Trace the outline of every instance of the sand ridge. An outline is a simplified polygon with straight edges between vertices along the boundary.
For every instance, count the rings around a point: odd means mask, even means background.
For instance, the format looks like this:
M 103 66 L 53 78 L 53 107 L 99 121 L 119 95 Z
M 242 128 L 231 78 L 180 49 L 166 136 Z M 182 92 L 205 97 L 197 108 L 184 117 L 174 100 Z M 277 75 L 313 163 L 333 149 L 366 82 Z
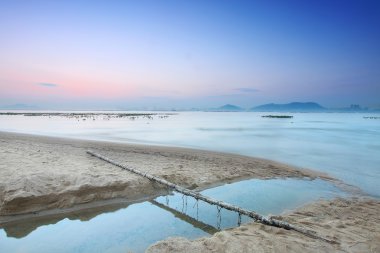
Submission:
M 157 184 L 153 184 L 144 178 L 122 170 L 86 153 L 86 150 L 91 149 L 110 158 L 138 169 L 163 178 L 173 183 L 193 189 L 200 189 L 227 182 L 231 182 L 247 178 L 305 177 L 312 178 L 320 177 L 333 180 L 324 174 L 297 168 L 267 160 L 229 154 L 180 148 L 125 144 L 119 144 L 108 142 L 89 141 L 0 132 L 0 201 L 0 224 L 2 216 L 30 213 L 46 210 L 68 208 L 79 204 L 88 203 L 116 198 L 123 198 L 134 201 L 168 191 Z
M 227 253 L 240 252 L 244 253 L 255 252 L 261 252 L 265 253 L 274 252 L 282 253 L 283 252 L 356 252 L 380 252 L 380 201 L 372 199 L 337 199 L 329 201 L 325 200 L 310 204 L 300 208 L 295 211 L 275 218 L 284 219 L 296 225 L 307 227 L 331 240 L 334 240 L 338 244 L 330 244 L 320 240 L 310 238 L 293 231 L 263 225 L 256 223 L 251 223 L 235 228 L 222 231 L 217 233 L 210 237 L 206 237 L 194 240 L 178 237 L 174 237 L 158 242 L 147 249 L 146 253 L 175 253 L 180 252 L 187 253 L 216 252 Z
M 256 178 L 265 179 L 282 177 L 311 178 L 321 178 L 338 184 L 342 183 L 324 174 L 294 167 L 267 160 L 229 154 L 180 148 L 176 148 L 67 139 L 0 132 L 0 225 L 6 223 L 8 232 L 18 236 L 25 235 L 17 230 L 12 230 L 12 222 L 20 223 L 30 215 L 44 219 L 45 214 L 52 215 L 51 220 L 61 219 L 53 215 L 63 212 L 79 211 L 83 208 L 91 209 L 93 205 L 114 200 L 117 208 L 119 199 L 123 199 L 125 205 L 140 200 L 166 193 L 167 190 L 141 177 L 125 171 L 87 154 L 86 150 L 90 149 L 116 160 L 185 187 L 200 190 L 211 186 L 248 178 Z M 193 241 L 183 238 L 170 238 L 152 245 L 146 252 L 325 252 L 380 252 L 380 201 L 372 199 L 339 199 L 328 201 L 322 201 L 305 206 L 295 211 L 276 218 L 283 219 L 293 224 L 307 227 L 339 243 L 334 245 L 304 236 L 296 232 L 253 223 L 219 232 L 210 237 L 197 239 Z M 28 231 L 32 231 L 36 227 L 30 227 Z

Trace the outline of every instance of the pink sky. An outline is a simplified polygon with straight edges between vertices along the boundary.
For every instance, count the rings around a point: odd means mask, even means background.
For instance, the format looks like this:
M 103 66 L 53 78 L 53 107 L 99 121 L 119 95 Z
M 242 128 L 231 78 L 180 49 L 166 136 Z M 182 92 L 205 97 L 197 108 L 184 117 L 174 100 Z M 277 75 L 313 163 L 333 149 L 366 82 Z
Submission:
M 47 108 L 54 102 L 56 107 L 72 106 L 79 100 L 88 101 L 88 107 L 100 105 L 106 100 L 110 107 L 131 106 L 144 103 L 160 106 L 157 101 L 172 101 L 174 106 L 196 107 L 200 105 L 213 106 L 229 103 L 237 103 L 241 106 L 250 107 L 261 103 L 301 101 L 315 101 L 327 106 L 347 106 L 353 102 L 373 107 L 380 104 L 378 93 L 380 89 L 380 54 L 379 17 L 376 12 L 379 8 L 368 3 L 346 2 L 346 11 L 341 11 L 342 6 L 327 2 L 293 5 L 287 5 L 280 1 L 275 6 L 259 3 L 207 1 L 173 3 L 169 1 L 143 3 L 130 1 L 122 2 L 31 1 L 25 2 L 12 1 L 2 4 L 0 11 L 0 106 L 19 103 L 31 104 Z M 125 106 L 124 101 L 133 101 Z

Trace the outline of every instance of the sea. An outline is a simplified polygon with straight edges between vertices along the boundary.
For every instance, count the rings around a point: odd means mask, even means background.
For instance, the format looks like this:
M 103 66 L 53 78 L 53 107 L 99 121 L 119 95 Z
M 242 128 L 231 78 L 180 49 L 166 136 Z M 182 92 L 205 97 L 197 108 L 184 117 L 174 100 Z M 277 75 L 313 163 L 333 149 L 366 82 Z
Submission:
M 324 172 L 347 183 L 358 187 L 368 194 L 374 197 L 380 197 L 380 121 L 379 114 L 361 113 L 286 113 L 293 118 L 273 118 L 261 117 L 268 114 L 283 115 L 284 113 L 238 112 L 150 112 L 157 114 L 150 117 L 109 117 L 100 116 L 85 118 L 79 118 L 51 116 L 0 115 L 0 131 L 18 132 L 42 135 L 106 141 L 184 147 L 225 152 L 273 160 L 300 167 Z M 150 113 L 148 112 L 120 112 L 94 111 L 85 113 L 97 113 L 101 114 L 118 113 Z

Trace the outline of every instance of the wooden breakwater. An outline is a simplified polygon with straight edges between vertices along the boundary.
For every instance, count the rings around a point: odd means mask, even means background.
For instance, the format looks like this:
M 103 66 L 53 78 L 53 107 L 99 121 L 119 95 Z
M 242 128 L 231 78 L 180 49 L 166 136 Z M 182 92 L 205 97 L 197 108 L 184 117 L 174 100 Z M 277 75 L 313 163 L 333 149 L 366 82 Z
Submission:
M 337 242 L 319 236 L 316 232 L 305 228 L 293 225 L 287 222 L 271 218 L 272 217 L 266 217 L 255 212 L 221 201 L 205 196 L 196 191 L 190 190 L 180 186 L 167 181 L 166 180 L 139 170 L 129 167 L 128 167 L 95 152 L 88 150 L 87 153 L 91 155 L 116 166 L 120 168 L 144 177 L 154 182 L 158 183 L 167 187 L 170 189 L 185 195 L 190 196 L 196 199 L 197 201 L 200 200 L 212 205 L 232 211 L 236 212 L 240 215 L 244 215 L 250 217 L 255 221 L 263 224 L 276 227 L 295 231 L 315 239 L 319 239 L 329 243 L 335 243 Z

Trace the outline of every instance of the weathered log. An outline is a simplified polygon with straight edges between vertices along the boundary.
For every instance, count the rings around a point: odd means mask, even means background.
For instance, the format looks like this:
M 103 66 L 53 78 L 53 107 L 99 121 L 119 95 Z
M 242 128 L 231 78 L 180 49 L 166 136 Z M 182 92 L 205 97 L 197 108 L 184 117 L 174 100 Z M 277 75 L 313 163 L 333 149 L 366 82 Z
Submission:
M 203 222 L 196 219 L 175 209 L 160 203 L 154 200 L 151 200 L 150 203 L 163 209 L 167 211 L 172 213 L 175 217 L 180 219 L 190 224 L 195 227 L 200 229 L 205 232 L 211 234 L 213 234 L 220 231 L 220 230 L 208 224 L 203 223 Z
M 87 153 L 98 158 L 123 169 L 144 177 L 154 182 L 156 182 L 170 188 L 170 189 L 191 197 L 195 198 L 197 200 L 201 200 L 209 204 L 218 206 L 228 210 L 233 211 L 251 218 L 255 221 L 267 225 L 272 226 L 289 230 L 293 230 L 307 236 L 312 238 L 321 240 L 330 243 L 336 244 L 338 242 L 324 238 L 320 236 L 314 231 L 304 228 L 293 225 L 287 222 L 275 219 L 261 215 L 253 211 L 247 210 L 237 206 L 221 201 L 219 201 L 203 195 L 198 192 L 191 190 L 185 188 L 167 181 L 158 177 L 149 174 L 127 166 L 121 164 L 106 157 L 88 150 Z

